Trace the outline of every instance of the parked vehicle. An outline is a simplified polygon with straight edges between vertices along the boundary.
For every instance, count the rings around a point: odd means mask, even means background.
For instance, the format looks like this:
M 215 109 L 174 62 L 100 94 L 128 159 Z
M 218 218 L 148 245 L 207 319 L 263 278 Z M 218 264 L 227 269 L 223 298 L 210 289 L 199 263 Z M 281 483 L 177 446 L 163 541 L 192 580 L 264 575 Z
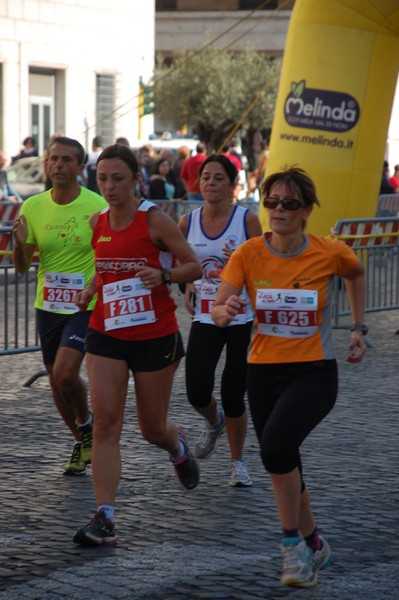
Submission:
M 7 169 L 7 178 L 12 187 L 19 193 L 23 200 L 33 195 L 44 191 L 45 187 L 43 179 L 43 157 L 29 157 L 18 160 Z
M 182 146 L 187 146 L 190 150 L 191 154 L 196 154 L 196 147 L 199 142 L 199 139 L 182 137 L 174 137 L 168 132 L 164 132 L 163 136 L 150 136 L 149 139 L 133 140 L 131 143 L 131 148 L 136 155 L 140 148 L 146 144 L 151 144 L 154 149 L 156 155 L 160 155 L 163 150 L 171 151 L 176 158 L 177 156 L 177 149 Z

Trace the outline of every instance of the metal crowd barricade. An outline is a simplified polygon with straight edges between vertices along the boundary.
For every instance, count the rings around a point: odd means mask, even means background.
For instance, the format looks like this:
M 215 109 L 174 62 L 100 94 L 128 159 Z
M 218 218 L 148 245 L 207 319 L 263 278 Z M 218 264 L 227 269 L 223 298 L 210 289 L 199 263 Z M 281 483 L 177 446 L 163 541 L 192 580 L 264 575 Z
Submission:
M 0 341 L 0 356 L 26 353 L 40 350 L 40 343 L 36 325 L 34 306 L 34 300 L 36 288 L 36 278 L 38 266 L 36 259 L 27 273 L 20 275 L 16 272 L 11 260 L 12 248 L 12 226 L 7 227 L 0 227 Z M 39 377 L 48 375 L 45 370 L 39 370 L 22 384 L 28 388 Z M 7 244 L 3 241 L 7 239 Z
M 17 275 L 11 260 L 13 239 L 12 234 L 12 222 L 18 215 L 20 204 L 0 202 L 0 259 L 0 355 L 18 354 L 40 350 L 40 344 L 35 321 L 34 301 L 36 286 L 36 277 L 38 266 L 38 262 L 33 263 L 31 268 L 25 275 Z M 177 222 L 182 215 L 202 205 L 203 203 L 178 199 L 174 200 L 159 200 L 155 201 L 163 210 Z M 248 207 L 257 212 L 259 203 L 252 201 L 240 201 L 240 205 Z M 24 385 L 29 385 L 32 381 L 46 372 L 39 372 Z
M 384 194 L 379 196 L 376 217 L 399 217 L 399 194 Z
M 366 302 L 365 309 L 366 313 L 388 310 L 394 310 L 399 308 L 399 218 L 378 218 L 343 220 L 338 221 L 335 227 L 336 237 L 349 245 L 364 265 L 366 273 Z M 343 280 L 339 277 L 335 277 L 334 285 L 333 325 L 338 329 L 340 318 L 351 314 Z
M 174 199 L 170 200 L 166 199 L 160 200 L 151 200 L 156 204 L 177 223 L 180 219 L 182 215 L 189 212 L 202 205 L 202 202 L 196 202 L 180 199 Z
M 11 232 L 10 228 L 14 220 L 18 215 L 20 209 L 21 203 L 7 202 L 0 201 L 0 226 L 1 230 L 0 239 L 0 266 L 5 260 L 5 258 L 11 247 Z
M 1 261 L 0 268 L 0 305 L 1 309 L 0 320 L 0 332 L 1 338 L 0 355 L 16 354 L 40 350 L 39 340 L 36 327 L 34 310 L 33 306 L 36 287 L 36 275 L 38 263 L 34 263 L 29 271 L 23 275 L 17 275 L 11 260 L 12 248 L 12 226 L 0 227 L 0 246 L 4 245 L 3 240 L 7 239 L 7 248 L 1 249 L 0 254 Z
M 0 201 L 0 226 L 7 226 L 11 225 L 18 214 L 22 203 L 20 202 L 8 202 Z
M 175 199 L 171 200 L 164 199 L 160 200 L 153 200 L 162 210 L 177 222 L 178 222 L 182 215 L 187 213 L 199 207 L 203 204 L 202 201 L 192 201 L 181 199 Z M 252 210 L 258 215 L 259 210 L 259 202 L 252 200 L 242 200 L 238 202 L 239 205 Z

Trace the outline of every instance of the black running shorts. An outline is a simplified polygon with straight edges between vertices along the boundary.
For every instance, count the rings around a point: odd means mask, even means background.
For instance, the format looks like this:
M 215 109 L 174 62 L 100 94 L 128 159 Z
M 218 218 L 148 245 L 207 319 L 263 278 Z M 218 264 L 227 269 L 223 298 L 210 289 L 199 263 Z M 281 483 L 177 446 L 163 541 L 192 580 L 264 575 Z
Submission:
M 179 331 L 169 335 L 158 338 L 147 340 L 135 340 L 133 341 L 121 340 L 89 328 L 86 337 L 86 352 L 91 354 L 119 360 L 125 361 L 132 372 L 147 372 L 156 371 L 166 367 L 181 359 L 185 354 L 181 335 Z

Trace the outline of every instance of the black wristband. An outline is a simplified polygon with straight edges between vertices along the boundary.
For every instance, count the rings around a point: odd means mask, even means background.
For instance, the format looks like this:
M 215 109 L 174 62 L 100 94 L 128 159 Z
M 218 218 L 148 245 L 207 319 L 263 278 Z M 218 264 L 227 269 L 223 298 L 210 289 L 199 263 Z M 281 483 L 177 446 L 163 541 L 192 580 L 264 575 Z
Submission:
M 172 282 L 172 277 L 171 272 L 166 268 L 161 269 L 162 283 L 167 284 L 173 283 Z

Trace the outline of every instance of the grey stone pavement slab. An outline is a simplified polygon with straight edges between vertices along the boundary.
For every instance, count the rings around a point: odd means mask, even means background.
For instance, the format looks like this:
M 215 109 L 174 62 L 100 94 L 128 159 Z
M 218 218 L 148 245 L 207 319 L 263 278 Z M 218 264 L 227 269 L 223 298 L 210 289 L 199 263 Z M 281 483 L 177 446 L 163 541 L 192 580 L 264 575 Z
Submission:
M 353 366 L 345 362 L 349 332 L 339 329 L 333 333 L 340 367 L 340 390 L 336 408 L 303 445 L 304 470 L 319 526 L 332 546 L 335 562 L 320 574 L 318 586 L 310 590 L 287 588 L 280 585 L 279 525 L 269 480 L 260 462 L 257 444 L 251 423 L 245 448 L 254 487 L 242 490 L 229 487 L 229 454 L 225 435 L 215 456 L 201 463 L 201 484 L 190 493 L 179 487 L 166 454 L 142 441 L 135 417 L 134 384 L 130 386 L 122 442 L 123 470 L 118 496 L 116 520 L 119 540 L 115 548 L 82 548 L 71 542 L 75 530 L 90 519 L 95 507 L 91 473 L 77 479 L 62 476 L 62 466 L 70 452 L 70 439 L 55 410 L 46 378 L 40 378 L 28 389 L 22 383 L 42 368 L 40 353 L 0 357 L 1 394 L 0 449 L 0 599 L 58 600 L 62 599 L 241 600 L 263 599 L 318 600 L 395 600 L 399 598 L 399 511 L 398 442 L 399 334 L 399 310 L 368 315 L 371 346 L 363 363 Z M 184 386 L 184 360 L 175 377 L 170 413 L 175 422 L 187 428 L 192 444 L 201 432 L 202 422 L 187 403 Z M 177 297 L 178 315 L 185 341 L 190 323 L 182 307 L 181 297 Z

